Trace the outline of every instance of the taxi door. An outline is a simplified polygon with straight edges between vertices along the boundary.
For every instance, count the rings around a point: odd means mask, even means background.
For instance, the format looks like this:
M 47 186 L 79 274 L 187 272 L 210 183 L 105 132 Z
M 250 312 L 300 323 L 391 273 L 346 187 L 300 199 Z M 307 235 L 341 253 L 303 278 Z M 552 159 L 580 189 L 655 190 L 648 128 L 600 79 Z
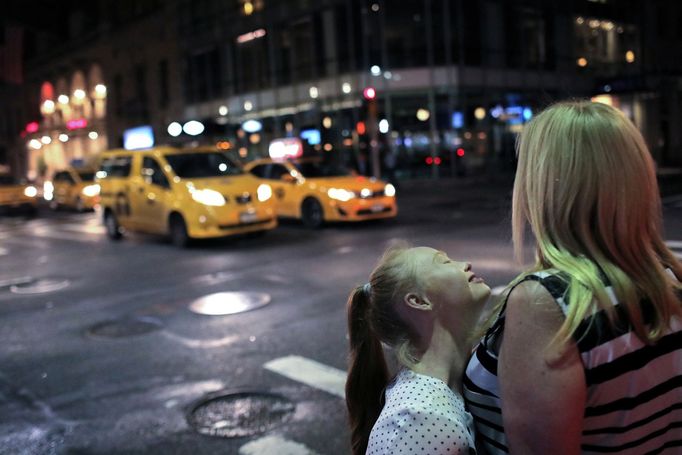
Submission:
M 61 204 L 73 204 L 73 200 L 72 191 L 75 185 L 75 181 L 68 171 L 62 171 L 55 174 L 53 181 L 53 198 L 56 203 Z
M 135 218 L 140 229 L 155 233 L 165 233 L 167 229 L 167 216 L 170 199 L 170 183 L 161 166 L 155 157 L 148 156 L 144 156 L 142 160 L 139 176 L 134 180 L 131 195 L 133 201 L 133 209 L 136 214 Z
M 272 187 L 274 197 L 277 205 L 277 213 L 281 216 L 292 217 L 296 216 L 298 207 L 300 204 L 298 196 L 298 184 L 296 180 L 291 177 L 290 170 L 285 165 L 278 163 L 271 163 L 265 175 L 269 185 Z

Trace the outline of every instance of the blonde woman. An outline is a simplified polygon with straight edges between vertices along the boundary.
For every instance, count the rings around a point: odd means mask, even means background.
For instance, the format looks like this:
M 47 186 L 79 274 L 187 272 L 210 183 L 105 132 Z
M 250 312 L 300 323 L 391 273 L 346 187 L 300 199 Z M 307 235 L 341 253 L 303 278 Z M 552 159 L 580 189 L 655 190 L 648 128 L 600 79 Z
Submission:
M 490 293 L 490 289 L 481 278 L 476 276 L 468 263 L 453 261 L 444 253 L 428 247 L 396 247 L 387 251 L 373 272 L 368 283 L 355 289 L 348 299 L 348 324 L 350 343 L 350 366 L 346 386 L 346 399 L 350 418 L 352 453 L 373 455 L 422 453 L 434 455 L 476 453 L 472 416 L 465 410 L 461 390 L 461 378 L 471 347 L 471 332 Z M 394 378 L 390 378 L 381 343 L 392 347 L 402 368 Z
M 662 241 L 661 210 L 654 165 L 640 132 L 620 111 L 603 104 L 578 101 L 555 104 L 526 125 L 518 144 L 518 166 L 514 188 L 512 226 L 517 257 L 523 252 L 525 226 L 529 224 L 535 239 L 537 259 L 534 267 L 512 282 L 504 304 L 467 366 L 464 384 L 466 402 L 475 419 L 479 439 L 490 453 L 548 454 L 601 453 L 637 454 L 652 453 L 680 453 L 682 449 L 682 266 Z

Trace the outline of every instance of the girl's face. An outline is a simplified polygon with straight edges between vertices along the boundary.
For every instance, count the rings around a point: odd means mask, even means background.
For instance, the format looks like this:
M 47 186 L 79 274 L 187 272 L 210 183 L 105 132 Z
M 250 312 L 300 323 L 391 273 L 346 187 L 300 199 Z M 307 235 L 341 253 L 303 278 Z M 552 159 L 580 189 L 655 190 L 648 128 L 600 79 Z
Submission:
M 477 320 L 481 311 L 491 292 L 485 282 L 472 271 L 471 264 L 452 260 L 443 252 L 427 247 L 416 247 L 408 251 L 414 261 L 424 297 L 433 304 L 437 317 L 444 318 L 449 328 L 454 324 L 474 324 Z

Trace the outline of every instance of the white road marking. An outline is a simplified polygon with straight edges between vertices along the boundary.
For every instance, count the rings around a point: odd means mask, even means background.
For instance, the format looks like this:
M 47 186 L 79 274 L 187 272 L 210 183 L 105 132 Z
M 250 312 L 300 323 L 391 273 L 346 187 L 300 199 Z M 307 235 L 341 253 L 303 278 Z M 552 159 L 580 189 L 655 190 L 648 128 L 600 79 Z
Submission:
M 84 235 L 80 235 L 77 233 L 62 232 L 41 227 L 25 234 L 29 236 L 34 236 L 44 238 L 48 238 L 60 240 L 65 240 L 77 242 L 98 242 L 100 237 L 96 237 Z
M 67 231 L 87 234 L 102 235 L 106 234 L 106 228 L 100 224 L 64 224 L 59 226 Z
M 264 368 L 293 380 L 300 382 L 312 387 L 328 392 L 341 398 L 345 398 L 345 390 L 346 372 L 300 356 L 287 356 L 276 359 L 270 361 L 265 364 Z
M 349 246 L 345 246 L 343 247 L 337 248 L 336 252 L 339 254 L 347 254 L 351 253 L 354 249 L 353 247 Z
M 187 338 L 164 330 L 161 334 L 190 348 L 204 348 L 202 349 L 220 348 L 238 341 L 239 337 L 235 335 L 216 339 L 206 339 L 206 340 Z
M 317 455 L 315 452 L 303 444 L 288 440 L 278 435 L 271 435 L 253 440 L 240 447 L 239 451 L 239 455 Z

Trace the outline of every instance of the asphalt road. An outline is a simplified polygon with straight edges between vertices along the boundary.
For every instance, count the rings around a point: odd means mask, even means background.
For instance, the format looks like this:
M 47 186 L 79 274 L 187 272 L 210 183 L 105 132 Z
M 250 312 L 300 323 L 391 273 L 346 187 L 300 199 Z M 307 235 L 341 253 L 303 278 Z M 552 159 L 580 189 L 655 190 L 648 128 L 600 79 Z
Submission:
M 107 240 L 96 213 L 44 213 L 33 219 L 13 217 L 0 220 L 0 454 L 306 454 L 341 454 L 349 452 L 342 387 L 346 360 L 345 302 L 351 287 L 365 282 L 371 268 L 386 246 L 398 239 L 442 249 L 458 260 L 469 260 L 477 274 L 484 277 L 491 287 L 503 286 L 521 269 L 513 262 L 508 224 L 510 187 L 506 184 L 431 182 L 406 183 L 399 190 L 400 215 L 394 220 L 353 225 L 332 225 L 313 232 L 294 222 L 283 222 L 279 228 L 262 236 L 199 242 L 189 249 L 178 250 L 159 237 L 128 234 L 120 243 Z M 267 305 L 247 312 L 215 316 L 193 313 L 189 307 L 204 296 L 225 292 L 240 292 Z M 668 239 L 682 257 L 682 197 L 668 198 L 664 217 Z M 223 437 L 200 434 L 201 423 L 210 423 L 209 431 L 237 437 Z M 200 408 L 202 398 L 216 398 Z M 231 295 L 213 301 L 224 302 Z

